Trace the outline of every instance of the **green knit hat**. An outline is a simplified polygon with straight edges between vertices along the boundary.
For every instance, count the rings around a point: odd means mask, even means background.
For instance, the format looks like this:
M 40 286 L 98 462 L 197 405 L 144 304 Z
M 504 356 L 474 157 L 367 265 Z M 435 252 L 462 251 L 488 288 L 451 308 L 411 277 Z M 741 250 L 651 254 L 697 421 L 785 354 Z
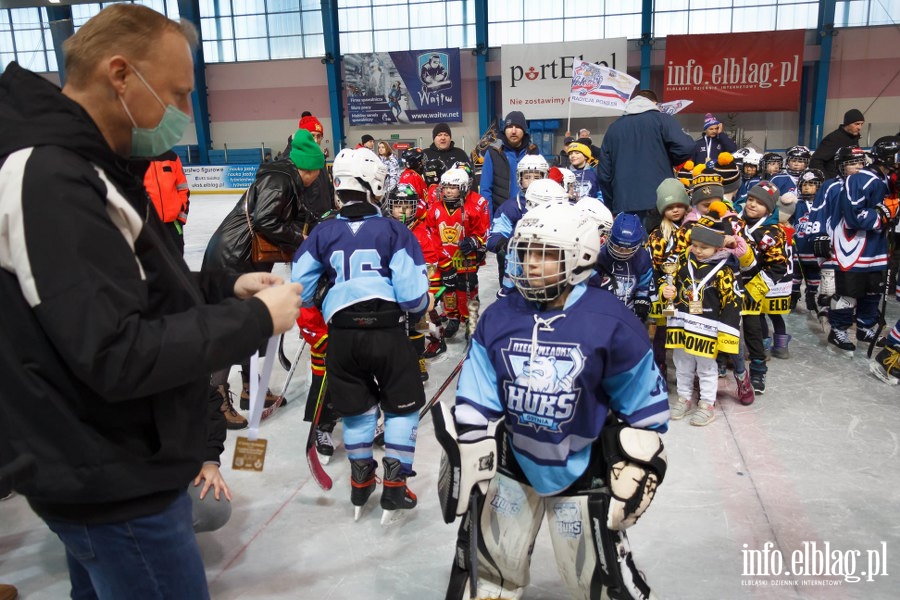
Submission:
M 290 158 L 297 168 L 308 171 L 321 170 L 324 166 L 325 160 L 324 153 L 314 140 L 310 132 L 305 129 L 298 129 L 293 137 L 290 154 Z
M 657 199 L 656 207 L 661 216 L 668 207 L 679 204 L 683 205 L 689 209 L 691 205 L 683 184 L 678 179 L 672 178 L 667 178 L 661 182 L 656 191 Z

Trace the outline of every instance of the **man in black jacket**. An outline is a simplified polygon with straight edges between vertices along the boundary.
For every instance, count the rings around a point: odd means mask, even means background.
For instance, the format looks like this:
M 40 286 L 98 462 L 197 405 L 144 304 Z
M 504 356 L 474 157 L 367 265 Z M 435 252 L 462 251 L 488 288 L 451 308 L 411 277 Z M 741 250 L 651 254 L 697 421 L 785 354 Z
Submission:
M 449 125 L 445 123 L 439 123 L 433 129 L 433 142 L 430 147 L 424 150 L 427 159 L 438 159 L 443 163 L 445 170 L 449 170 L 456 162 L 464 162 L 471 165 L 470 157 L 461 148 L 457 148 L 452 140 L 452 134 Z
M 865 122 L 863 114 L 857 109 L 851 109 L 844 114 L 843 124 L 823 138 L 811 158 L 809 168 L 814 168 L 822 170 L 826 180 L 837 177 L 838 173 L 835 161 L 835 154 L 839 148 L 858 145 L 861 134 L 861 130 Z
M 147 162 L 129 162 L 126 158 L 156 156 L 178 142 L 187 124 L 193 80 L 192 48 L 197 32 L 141 5 L 113 4 L 88 21 L 65 44 L 66 85 L 62 90 L 12 62 L 0 78 L 0 220 L 6 227 L 0 239 L 0 293 L 4 307 L 0 314 L 0 465 L 26 453 L 36 457 L 35 477 L 15 488 L 65 544 L 73 597 L 132 598 L 208 598 L 205 573 L 192 529 L 188 487 L 206 459 L 209 373 L 247 356 L 269 336 L 290 329 L 299 313 L 301 287 L 267 274 L 197 276 L 191 273 L 149 201 L 141 182 Z

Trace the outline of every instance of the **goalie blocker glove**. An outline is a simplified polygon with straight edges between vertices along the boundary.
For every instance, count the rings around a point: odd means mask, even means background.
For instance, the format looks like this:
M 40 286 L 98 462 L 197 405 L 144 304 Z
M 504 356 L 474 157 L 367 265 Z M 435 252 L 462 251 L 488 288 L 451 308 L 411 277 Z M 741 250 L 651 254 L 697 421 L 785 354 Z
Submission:
M 654 431 L 634 428 L 620 422 L 607 422 L 601 433 L 601 443 L 608 468 L 607 482 L 611 495 L 607 526 L 610 530 L 622 531 L 635 524 L 651 503 L 655 495 L 658 485 L 662 483 L 667 467 L 667 457 L 660 435 Z
M 442 449 L 438 481 L 438 494 L 444 521 L 449 524 L 467 512 L 469 496 L 477 484 L 488 481 L 495 476 L 497 469 L 497 443 L 494 434 L 499 421 L 490 422 L 483 438 L 471 441 L 460 440 L 458 435 L 452 410 L 441 402 L 431 407 L 435 435 Z M 480 489 L 483 494 L 487 490 L 486 485 Z

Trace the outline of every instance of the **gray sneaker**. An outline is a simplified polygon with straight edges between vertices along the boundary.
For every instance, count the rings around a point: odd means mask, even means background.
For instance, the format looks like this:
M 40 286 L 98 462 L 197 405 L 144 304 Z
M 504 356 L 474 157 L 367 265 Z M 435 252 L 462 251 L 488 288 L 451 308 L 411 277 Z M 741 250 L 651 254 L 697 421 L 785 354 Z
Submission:
M 670 402 L 670 420 L 679 420 L 685 417 L 691 408 L 691 402 L 689 399 L 679 398 L 674 402 Z

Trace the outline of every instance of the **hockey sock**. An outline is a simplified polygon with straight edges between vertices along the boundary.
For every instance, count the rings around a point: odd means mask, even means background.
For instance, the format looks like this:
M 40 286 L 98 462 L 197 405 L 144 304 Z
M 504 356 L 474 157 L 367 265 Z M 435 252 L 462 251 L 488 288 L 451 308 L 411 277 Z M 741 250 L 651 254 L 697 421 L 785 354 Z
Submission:
M 343 434 L 344 444 L 350 460 L 367 459 L 373 459 L 373 443 L 377 418 L 377 407 L 372 407 L 363 414 L 350 417 L 343 417 Z
M 887 340 L 887 345 L 895 349 L 900 348 L 900 320 L 899 320 L 892 329 L 889 334 Z
M 394 458 L 400 461 L 404 472 L 412 472 L 412 467 L 416 443 L 418 424 L 418 413 L 414 412 L 401 415 L 385 412 L 385 458 Z M 345 446 L 346 444 L 346 433 L 345 435 Z
M 878 322 L 879 310 L 879 303 L 881 298 L 880 294 L 867 294 L 858 300 L 856 315 L 856 320 L 858 327 L 870 328 Z

